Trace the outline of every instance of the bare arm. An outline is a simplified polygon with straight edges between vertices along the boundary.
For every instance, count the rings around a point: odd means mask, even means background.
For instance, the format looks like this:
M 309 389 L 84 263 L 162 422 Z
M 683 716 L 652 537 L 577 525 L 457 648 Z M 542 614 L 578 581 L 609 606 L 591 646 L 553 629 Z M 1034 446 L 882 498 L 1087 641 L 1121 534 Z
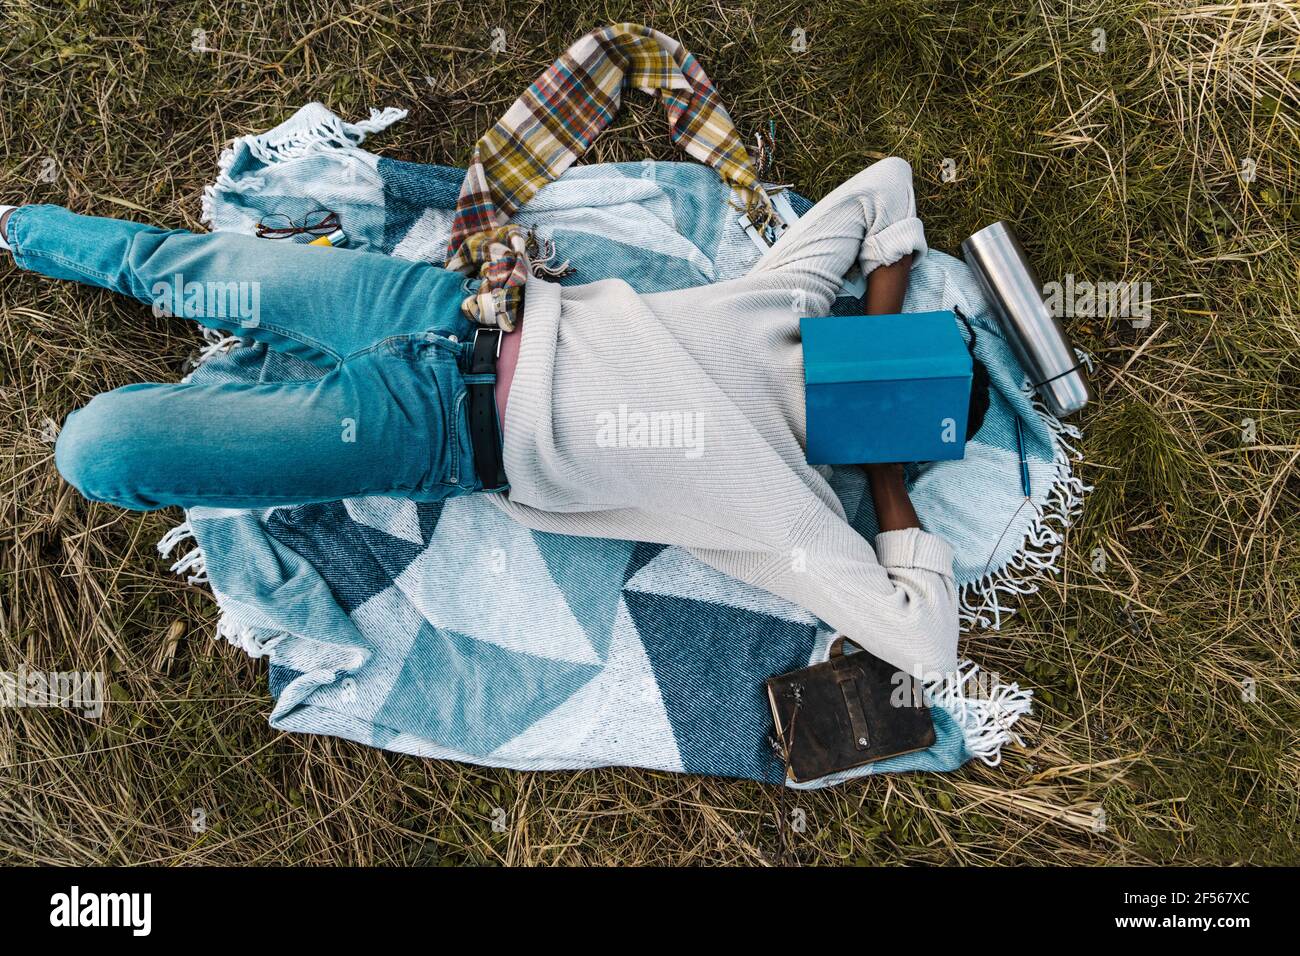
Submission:
M 901 312 L 908 285 L 913 256 L 909 253 L 890 264 L 876 267 L 867 276 L 868 285 L 865 300 L 865 312 L 869 315 L 887 315 Z
M 869 479 L 880 531 L 885 532 L 920 527 L 919 520 L 906 489 L 902 464 L 873 464 L 864 466 Z

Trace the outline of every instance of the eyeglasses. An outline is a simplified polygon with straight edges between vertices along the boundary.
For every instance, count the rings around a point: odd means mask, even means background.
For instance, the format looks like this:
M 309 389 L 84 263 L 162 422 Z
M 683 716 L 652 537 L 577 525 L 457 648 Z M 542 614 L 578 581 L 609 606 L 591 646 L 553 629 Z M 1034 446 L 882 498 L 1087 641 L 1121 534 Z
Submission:
M 330 210 L 316 209 L 296 220 L 285 214 L 277 213 L 267 214 L 256 226 L 256 235 L 262 238 L 281 239 L 304 234 L 308 234 L 319 237 L 329 235 L 340 228 L 339 216 Z

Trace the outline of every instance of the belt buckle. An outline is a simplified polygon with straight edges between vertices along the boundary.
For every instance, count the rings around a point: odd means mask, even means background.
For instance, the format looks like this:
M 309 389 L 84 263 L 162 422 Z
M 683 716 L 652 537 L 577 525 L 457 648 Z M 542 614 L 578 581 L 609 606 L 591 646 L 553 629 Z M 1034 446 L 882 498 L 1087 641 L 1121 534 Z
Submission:
M 494 358 L 499 358 L 502 342 L 504 334 L 503 330 L 497 327 L 478 326 L 475 330 L 472 346 L 473 350 L 477 353 L 478 342 L 479 336 L 485 332 L 493 332 L 497 333 Z

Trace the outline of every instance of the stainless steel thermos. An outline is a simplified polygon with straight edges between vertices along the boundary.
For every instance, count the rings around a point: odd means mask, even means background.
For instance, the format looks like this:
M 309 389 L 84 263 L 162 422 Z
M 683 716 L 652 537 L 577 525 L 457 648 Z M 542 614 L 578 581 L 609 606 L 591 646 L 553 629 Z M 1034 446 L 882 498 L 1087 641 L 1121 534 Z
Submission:
M 980 230 L 962 243 L 962 253 L 998 319 L 1009 342 L 1044 404 L 1059 418 L 1081 410 L 1093 398 L 1084 373 L 1066 331 L 1045 303 L 1041 284 L 1017 237 L 1005 222 L 997 222 Z

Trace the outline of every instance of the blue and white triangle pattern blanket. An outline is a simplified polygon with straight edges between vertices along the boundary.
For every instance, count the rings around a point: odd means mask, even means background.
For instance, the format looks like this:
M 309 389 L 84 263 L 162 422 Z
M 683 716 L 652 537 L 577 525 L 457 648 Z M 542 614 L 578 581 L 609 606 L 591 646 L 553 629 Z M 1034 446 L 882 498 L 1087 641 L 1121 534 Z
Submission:
M 159 544 L 165 556 L 191 535 L 195 545 L 173 568 L 210 586 L 221 608 L 220 634 L 269 662 L 274 728 L 331 735 L 406 753 L 526 770 L 621 765 L 781 782 L 784 768 L 772 745 L 764 679 L 825 658 L 833 633 L 801 608 L 707 568 L 679 548 L 538 533 L 513 524 L 488 502 L 472 496 L 432 505 L 378 497 L 260 511 L 196 509 Z M 953 543 L 965 624 L 998 626 L 1006 595 L 1033 591 L 1032 576 L 1055 567 L 1067 525 L 1084 491 L 1071 469 L 1073 430 L 1036 407 L 964 264 L 936 251 L 914 270 L 905 309 L 919 311 L 959 306 L 978 328 L 977 351 L 990 370 L 995 392 L 986 422 L 963 461 L 933 464 L 913 474 L 912 497 L 925 526 Z M 340 213 L 349 245 L 412 259 L 443 260 L 463 170 L 388 160 L 359 148 L 363 139 L 405 115 L 390 109 L 354 125 L 313 103 L 266 134 L 244 137 L 222 154 L 218 179 L 205 193 L 204 218 L 214 229 L 251 233 L 263 214 L 328 208 Z M 544 189 L 518 216 L 574 267 L 567 284 L 618 276 L 644 292 L 681 288 L 743 275 L 760 254 L 737 222 L 728 191 L 710 168 L 685 162 L 578 166 Z M 962 679 L 931 688 L 937 737 L 934 747 L 814 783 L 822 786 L 867 773 L 955 769 L 973 757 L 995 764 L 1030 702 L 1028 692 L 967 665 Z M 320 372 L 292 358 L 210 334 L 191 375 L 194 381 L 304 379 Z M 875 520 L 859 469 L 835 471 L 832 483 L 859 532 L 873 536 Z M 1014 421 L 1024 419 L 1033 499 L 1022 496 Z M 478 558 L 484 537 L 502 542 L 500 561 Z M 839 310 L 852 313 L 861 303 L 843 298 Z M 796 213 L 811 204 L 792 195 Z

